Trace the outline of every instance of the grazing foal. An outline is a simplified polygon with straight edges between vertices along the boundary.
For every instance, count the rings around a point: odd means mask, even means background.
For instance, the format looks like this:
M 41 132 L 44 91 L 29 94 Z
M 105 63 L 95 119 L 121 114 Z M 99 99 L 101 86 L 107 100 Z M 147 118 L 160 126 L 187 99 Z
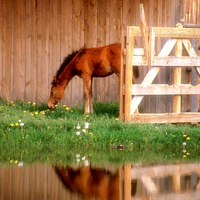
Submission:
M 53 78 L 50 96 L 48 102 L 48 108 L 54 108 L 57 103 L 62 99 L 64 95 L 64 91 L 67 85 L 74 76 L 78 76 L 83 79 L 84 87 L 85 113 L 93 113 L 92 96 L 92 81 L 93 77 L 105 77 L 110 75 L 114 73 L 120 78 L 121 56 L 121 43 L 116 43 L 112 44 L 106 46 L 94 48 L 83 48 L 76 52 L 66 57 L 60 68 L 57 72 L 56 76 Z M 138 68 L 135 72 L 135 78 L 137 78 L 138 74 Z

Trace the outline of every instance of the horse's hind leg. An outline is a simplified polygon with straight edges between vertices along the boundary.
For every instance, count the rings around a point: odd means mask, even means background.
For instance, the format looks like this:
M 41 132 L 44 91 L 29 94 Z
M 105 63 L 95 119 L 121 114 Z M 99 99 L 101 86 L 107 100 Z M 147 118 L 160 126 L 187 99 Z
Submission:
M 89 113 L 93 113 L 92 97 L 92 80 L 90 76 L 86 75 L 82 75 L 83 82 L 84 86 L 84 95 L 85 105 L 85 109 L 84 113 L 86 114 Z

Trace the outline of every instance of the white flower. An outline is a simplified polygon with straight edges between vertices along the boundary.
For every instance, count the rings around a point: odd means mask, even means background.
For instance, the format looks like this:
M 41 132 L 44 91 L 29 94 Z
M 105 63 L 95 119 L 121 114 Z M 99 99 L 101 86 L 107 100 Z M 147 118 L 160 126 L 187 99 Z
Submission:
M 183 150 L 183 153 L 186 153 L 186 150 Z
M 77 129 L 80 129 L 81 128 L 78 123 Z
M 85 129 L 81 129 L 83 130 L 81 131 L 85 133 L 87 131 Z
M 83 158 L 82 156 L 82 160 L 85 160 L 85 155 Z
M 186 144 L 186 142 L 183 142 L 184 147 Z
M 79 137 L 80 133 L 79 130 L 78 132 L 77 130 L 76 135 L 78 135 Z
M 19 162 L 18 165 L 18 167 L 22 167 L 23 166 L 23 162 Z
M 19 121 L 18 119 L 19 123 L 21 122 L 20 118 Z
M 76 158 L 80 158 L 80 154 L 76 154 Z
M 20 126 L 23 127 L 24 125 L 24 123 L 20 123 Z
M 85 129 L 88 129 L 89 127 L 89 123 L 87 121 L 85 124 Z
M 76 162 L 80 162 L 80 159 L 78 158 L 77 157 Z

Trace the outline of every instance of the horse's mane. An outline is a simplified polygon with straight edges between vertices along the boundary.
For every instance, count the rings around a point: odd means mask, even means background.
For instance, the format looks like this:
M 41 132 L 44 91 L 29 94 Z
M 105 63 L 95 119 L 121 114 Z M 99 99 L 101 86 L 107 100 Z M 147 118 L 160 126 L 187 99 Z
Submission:
M 66 57 L 65 57 L 56 74 L 56 79 L 58 79 L 60 74 L 62 73 L 65 68 L 70 62 L 77 54 L 79 51 L 78 49 L 78 51 L 74 51 Z

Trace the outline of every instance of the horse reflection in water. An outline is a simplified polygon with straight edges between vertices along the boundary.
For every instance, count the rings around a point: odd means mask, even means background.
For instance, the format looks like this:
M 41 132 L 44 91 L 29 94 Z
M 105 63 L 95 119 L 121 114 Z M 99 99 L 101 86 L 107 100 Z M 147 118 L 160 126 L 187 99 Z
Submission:
M 68 84 L 72 78 L 76 75 L 83 79 L 84 89 L 85 113 L 93 113 L 92 96 L 92 81 L 93 77 L 105 77 L 115 73 L 120 80 L 121 56 L 121 43 L 116 43 L 112 44 L 106 46 L 94 48 L 83 48 L 78 51 L 73 53 L 64 59 L 63 63 L 61 64 L 60 68 L 57 72 L 56 76 L 53 78 L 50 96 L 47 104 L 49 109 L 54 108 L 57 103 L 63 98 L 65 89 Z M 139 75 L 138 67 L 133 67 L 133 74 L 136 79 Z M 134 84 L 134 77 L 133 81 Z
M 65 186 L 73 192 L 77 192 L 79 194 L 84 198 L 90 198 L 94 197 L 102 200 L 118 200 L 119 198 L 119 171 L 117 170 L 116 172 L 112 173 L 102 169 L 92 169 L 89 164 L 88 166 L 83 166 L 78 169 L 73 169 L 67 166 L 65 167 L 55 167 L 56 170 L 61 179 Z

